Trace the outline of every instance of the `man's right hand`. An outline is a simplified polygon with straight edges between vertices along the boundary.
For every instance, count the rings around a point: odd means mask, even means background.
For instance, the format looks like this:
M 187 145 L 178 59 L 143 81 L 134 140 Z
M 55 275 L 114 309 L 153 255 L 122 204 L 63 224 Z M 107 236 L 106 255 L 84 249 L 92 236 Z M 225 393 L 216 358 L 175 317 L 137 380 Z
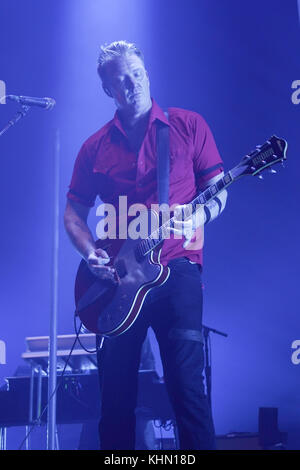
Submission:
M 64 216 L 64 219 L 66 230 L 78 252 L 86 261 L 92 273 L 99 278 L 112 281 L 113 283 L 117 283 L 117 277 L 114 268 L 110 266 L 104 266 L 109 263 L 110 259 L 106 251 L 100 248 L 96 248 L 94 240 L 87 224 L 87 219 L 90 208 L 68 199 Z
M 109 263 L 110 259 L 106 251 L 100 248 L 95 248 L 89 255 L 87 258 L 87 263 L 89 268 L 94 275 L 101 279 L 113 281 L 116 284 L 115 273 L 115 269 L 110 266 L 104 266 Z

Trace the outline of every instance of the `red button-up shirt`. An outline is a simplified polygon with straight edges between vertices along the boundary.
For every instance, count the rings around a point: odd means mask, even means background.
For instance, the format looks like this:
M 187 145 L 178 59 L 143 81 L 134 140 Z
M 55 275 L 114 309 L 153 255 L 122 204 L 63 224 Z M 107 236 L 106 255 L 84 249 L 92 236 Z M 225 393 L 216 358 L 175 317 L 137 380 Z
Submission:
M 96 197 L 100 197 L 102 202 L 113 204 L 118 215 L 119 205 L 119 196 L 128 196 L 128 206 L 134 203 L 142 203 L 148 208 L 153 204 L 158 204 L 156 166 L 156 120 L 170 126 L 170 162 L 169 205 L 186 204 L 193 200 L 209 179 L 223 171 L 223 163 L 218 151 L 212 134 L 205 120 L 198 113 L 177 108 L 168 108 L 168 120 L 162 110 L 153 99 L 147 130 L 138 154 L 134 153 L 130 148 L 126 134 L 119 119 L 117 111 L 112 120 L 84 142 L 77 157 L 67 197 L 72 200 L 89 207 L 94 206 Z M 184 239 L 176 239 L 172 236 L 164 241 L 161 254 L 161 262 L 166 265 L 170 259 L 181 257 L 187 257 L 192 261 L 202 264 L 202 248 L 190 250 L 182 247 Z

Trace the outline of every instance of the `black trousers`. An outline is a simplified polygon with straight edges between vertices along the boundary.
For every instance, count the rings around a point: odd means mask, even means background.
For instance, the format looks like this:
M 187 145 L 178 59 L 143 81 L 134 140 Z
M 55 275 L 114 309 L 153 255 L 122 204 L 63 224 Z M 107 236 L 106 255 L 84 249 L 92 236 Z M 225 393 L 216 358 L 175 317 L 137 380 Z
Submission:
M 138 319 L 128 331 L 118 337 L 105 339 L 102 349 L 98 353 L 98 361 L 101 395 L 101 416 L 99 425 L 100 447 L 105 450 L 117 449 L 134 450 L 135 436 L 135 410 L 137 398 L 138 372 L 140 360 L 141 348 L 149 326 L 153 327 L 159 346 L 164 372 L 165 383 L 176 418 L 181 449 L 215 449 L 214 429 L 210 409 L 204 390 L 203 375 L 204 360 L 202 334 L 202 290 L 201 273 L 198 265 L 192 264 L 185 258 L 179 258 L 170 262 L 171 273 L 166 283 L 158 288 L 153 289 L 148 295 Z

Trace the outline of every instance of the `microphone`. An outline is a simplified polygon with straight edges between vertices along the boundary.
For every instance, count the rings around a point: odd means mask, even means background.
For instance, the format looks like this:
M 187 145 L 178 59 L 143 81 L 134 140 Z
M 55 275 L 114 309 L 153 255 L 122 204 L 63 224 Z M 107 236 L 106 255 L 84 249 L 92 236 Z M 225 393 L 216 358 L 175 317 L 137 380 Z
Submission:
M 47 109 L 45 110 L 50 110 L 54 107 L 56 103 L 54 99 L 46 97 L 42 98 L 30 97 L 26 96 L 8 95 L 7 94 L 6 99 L 13 101 L 15 101 L 23 105 L 32 106 L 37 106 Z

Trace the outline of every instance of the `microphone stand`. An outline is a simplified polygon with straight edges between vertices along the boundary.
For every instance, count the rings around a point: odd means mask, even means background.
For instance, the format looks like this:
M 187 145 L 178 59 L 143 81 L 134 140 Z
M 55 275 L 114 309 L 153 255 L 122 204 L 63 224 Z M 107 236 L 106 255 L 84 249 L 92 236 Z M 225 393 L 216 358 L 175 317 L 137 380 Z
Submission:
M 226 337 L 229 336 L 225 333 L 217 330 L 203 325 L 204 346 L 205 354 L 205 364 L 204 368 L 206 384 L 206 389 L 207 397 L 210 408 L 212 410 L 211 395 L 211 357 L 209 349 L 210 338 L 209 335 L 210 332 Z
M 47 430 L 47 450 L 53 450 L 58 449 L 58 442 L 56 424 L 56 396 L 57 372 L 57 324 L 58 302 L 58 261 L 59 239 L 59 168 L 60 140 L 59 131 L 57 130 L 55 138 L 54 161 L 54 206 L 53 248 L 52 283 L 52 305 L 50 319 L 49 350 L 48 373 L 48 401 L 49 405 L 48 409 Z M 5 133 L 22 118 L 26 116 L 31 106 L 27 105 L 21 105 L 21 108 L 14 116 L 4 127 L 0 132 L 0 137 Z
M 4 127 L 0 132 L 0 137 L 9 129 L 14 125 L 22 118 L 26 116 L 30 108 L 30 106 L 25 105 L 21 105 L 21 110 L 18 111 L 14 116 Z
M 54 161 L 54 198 L 53 217 L 54 221 L 53 234 L 53 250 L 52 273 L 52 305 L 50 317 L 49 353 L 48 368 L 48 401 L 49 405 L 48 409 L 47 426 L 47 450 L 59 450 L 56 422 L 56 410 L 57 406 L 56 399 L 57 377 L 57 328 L 58 306 L 58 266 L 59 244 L 59 181 L 60 159 L 60 135 L 58 129 L 55 136 Z

